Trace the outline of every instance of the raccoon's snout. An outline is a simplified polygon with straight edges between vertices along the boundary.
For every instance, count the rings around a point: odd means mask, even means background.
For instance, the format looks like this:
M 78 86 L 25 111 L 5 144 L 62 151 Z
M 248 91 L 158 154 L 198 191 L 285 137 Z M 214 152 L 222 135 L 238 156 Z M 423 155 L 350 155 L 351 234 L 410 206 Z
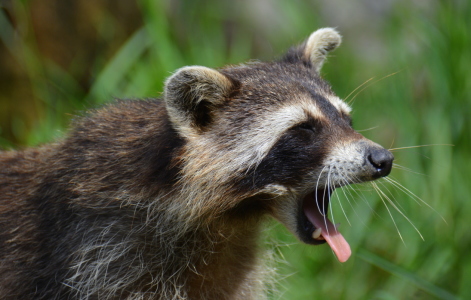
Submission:
M 370 148 L 367 154 L 367 160 L 370 165 L 375 169 L 373 176 L 374 178 L 378 178 L 388 176 L 392 168 L 392 164 L 394 157 L 391 152 L 383 148 Z

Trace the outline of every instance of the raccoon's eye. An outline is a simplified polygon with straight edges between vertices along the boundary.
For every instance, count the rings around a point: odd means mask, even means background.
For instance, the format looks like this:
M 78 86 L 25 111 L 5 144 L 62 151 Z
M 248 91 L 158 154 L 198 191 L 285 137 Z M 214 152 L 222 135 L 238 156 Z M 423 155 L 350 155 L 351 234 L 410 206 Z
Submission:
M 315 133 L 316 131 L 315 126 L 312 124 L 308 122 L 303 122 L 295 127 L 295 129 L 301 130 L 310 131 Z

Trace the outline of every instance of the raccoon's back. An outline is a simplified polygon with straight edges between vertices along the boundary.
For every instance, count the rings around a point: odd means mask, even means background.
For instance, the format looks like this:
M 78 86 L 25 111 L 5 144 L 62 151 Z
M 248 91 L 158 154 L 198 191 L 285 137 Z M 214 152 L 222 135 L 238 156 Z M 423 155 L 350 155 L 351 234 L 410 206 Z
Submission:
M 15 199 L 17 199 L 19 194 L 26 193 L 33 183 L 34 177 L 40 167 L 43 154 L 48 149 L 42 148 L 33 149 L 35 148 L 22 151 L 0 151 L 0 199 L 2 202 L 2 207 L 5 203 L 3 202 Z
M 33 195 L 36 188 L 42 157 L 48 150 L 43 148 L 20 151 L 0 151 L 0 295 L 7 295 L 13 299 L 20 297 L 18 292 L 25 293 L 28 285 L 32 282 L 27 278 L 33 278 L 31 271 L 38 258 L 37 245 L 39 238 L 36 230 L 38 219 L 37 213 L 30 203 L 31 195 Z

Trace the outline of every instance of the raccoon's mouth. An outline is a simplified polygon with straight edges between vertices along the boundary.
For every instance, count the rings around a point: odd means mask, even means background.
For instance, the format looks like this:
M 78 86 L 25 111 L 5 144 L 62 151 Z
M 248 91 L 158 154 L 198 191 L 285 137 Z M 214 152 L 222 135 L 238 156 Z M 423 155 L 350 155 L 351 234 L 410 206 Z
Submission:
M 337 228 L 328 218 L 328 208 L 330 201 L 330 197 L 334 189 L 318 189 L 306 195 L 303 200 L 302 207 L 302 213 L 300 225 L 301 239 L 308 244 L 321 244 L 327 242 L 341 263 L 347 261 L 351 254 L 351 250 L 349 245 L 340 233 Z

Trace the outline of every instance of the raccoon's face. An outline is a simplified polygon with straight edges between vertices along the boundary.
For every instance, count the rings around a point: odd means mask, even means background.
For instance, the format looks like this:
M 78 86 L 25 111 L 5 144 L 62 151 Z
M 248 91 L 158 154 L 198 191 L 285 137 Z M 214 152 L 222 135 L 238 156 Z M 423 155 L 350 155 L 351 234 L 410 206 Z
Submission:
M 318 244 L 328 242 L 340 261 L 346 261 L 350 255 L 350 247 L 327 217 L 330 196 L 336 187 L 372 180 L 388 175 L 391 169 L 393 157 L 391 153 L 354 131 L 351 126 L 350 107 L 334 94 L 327 83 L 319 77 L 319 71 L 324 61 L 326 53 L 340 45 L 340 36 L 335 30 L 326 28 L 314 32 L 303 45 L 290 51 L 282 60 L 272 63 L 260 63 L 225 69 L 219 71 L 202 67 L 187 67 L 179 70 L 167 81 L 165 98 L 169 115 L 176 129 L 187 141 L 183 162 L 182 176 L 192 190 L 199 189 L 205 199 L 219 199 L 217 203 L 208 203 L 203 199 L 195 200 L 192 206 L 199 214 L 206 209 L 225 211 L 243 206 L 247 210 L 262 210 L 269 213 L 281 222 L 301 240 L 309 244 Z

